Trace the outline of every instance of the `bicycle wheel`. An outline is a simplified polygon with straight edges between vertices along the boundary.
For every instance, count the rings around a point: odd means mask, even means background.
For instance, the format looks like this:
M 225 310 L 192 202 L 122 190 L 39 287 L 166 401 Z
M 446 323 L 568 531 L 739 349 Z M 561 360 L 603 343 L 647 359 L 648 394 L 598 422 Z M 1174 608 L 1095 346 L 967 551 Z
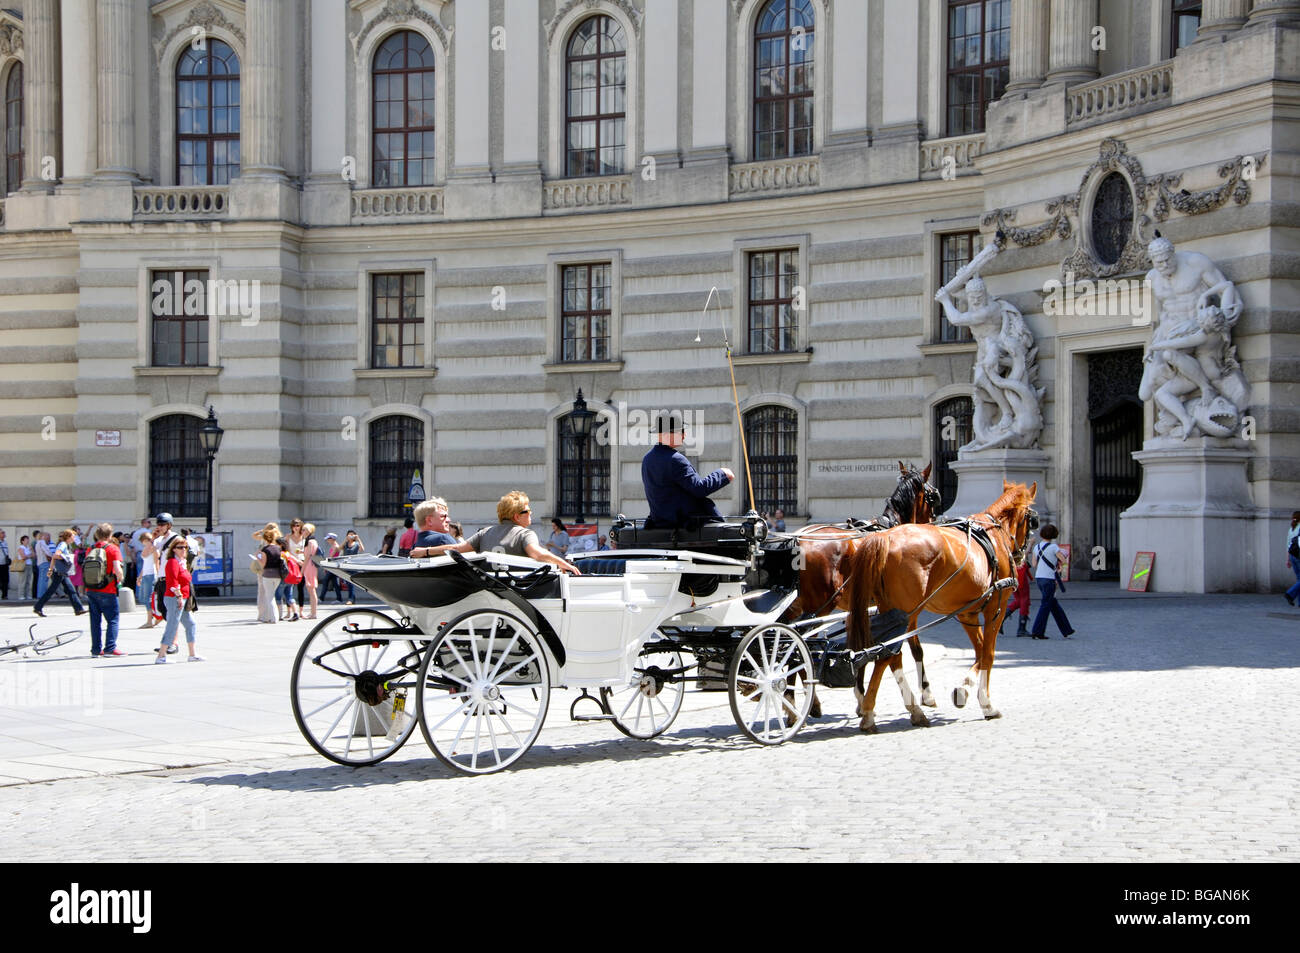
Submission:
M 416 675 L 425 641 L 408 638 L 388 638 L 381 632 L 401 629 L 389 615 L 364 607 L 336 613 L 319 622 L 306 637 L 296 657 L 291 680 L 291 701 L 295 720 L 308 743 L 322 755 L 338 763 L 351 766 L 373 765 L 394 754 L 410 736 L 415 727 Z
M 33 640 L 28 647 L 38 654 L 43 654 L 55 648 L 69 644 L 82 636 L 80 631 L 73 630 Z

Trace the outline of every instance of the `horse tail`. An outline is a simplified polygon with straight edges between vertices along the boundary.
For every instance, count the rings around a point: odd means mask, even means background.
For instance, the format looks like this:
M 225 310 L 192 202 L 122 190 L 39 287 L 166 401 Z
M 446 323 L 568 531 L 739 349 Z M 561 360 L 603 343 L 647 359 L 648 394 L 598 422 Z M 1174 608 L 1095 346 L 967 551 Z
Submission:
M 889 547 L 887 537 L 889 532 L 880 532 L 867 537 L 860 541 L 852 560 L 852 571 L 850 587 L 850 608 L 847 624 L 847 648 L 852 651 L 860 651 L 872 645 L 869 610 L 871 605 L 876 604 L 882 591 L 881 577 Z

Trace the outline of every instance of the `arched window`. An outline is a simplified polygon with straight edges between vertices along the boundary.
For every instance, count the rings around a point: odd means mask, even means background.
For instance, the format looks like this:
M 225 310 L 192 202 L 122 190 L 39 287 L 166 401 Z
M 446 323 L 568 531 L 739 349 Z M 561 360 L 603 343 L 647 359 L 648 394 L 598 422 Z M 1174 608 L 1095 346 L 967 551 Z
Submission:
M 204 418 L 188 414 L 175 414 L 157 418 L 149 424 L 149 513 L 170 512 L 178 516 L 200 516 L 206 512 L 206 458 L 198 437 Z
M 798 414 L 794 409 L 773 405 L 765 405 L 746 412 L 743 416 L 746 444 L 748 450 L 750 471 L 753 482 L 754 500 L 749 500 L 747 487 L 744 509 L 756 509 L 760 514 L 773 512 L 779 508 L 790 514 L 798 513 Z
M 577 26 L 570 38 L 566 54 L 566 176 L 586 176 L 618 174 L 624 172 L 626 139 L 626 46 L 623 28 L 615 19 L 604 15 L 589 17 Z
M 577 518 L 608 517 L 610 513 L 610 493 L 611 469 L 609 440 L 595 438 L 600 426 L 599 419 L 593 420 L 592 433 L 583 439 L 573 433 L 571 414 L 557 419 L 557 516 L 564 518 Z
M 961 396 L 951 398 L 936 405 L 934 409 L 934 435 L 933 439 L 934 485 L 940 491 L 942 498 L 941 510 L 946 510 L 955 499 L 957 492 L 957 474 L 949 468 L 951 463 L 957 460 L 959 448 L 973 439 L 973 403 L 970 397 Z
M 373 419 L 369 427 L 369 516 L 374 517 L 403 517 L 414 472 L 423 467 L 424 425 L 422 421 L 402 414 Z
M 5 122 L 6 170 L 5 189 L 8 194 L 17 191 L 20 186 L 23 172 L 24 150 L 24 135 L 23 122 L 24 104 L 23 67 L 21 62 L 16 62 L 10 70 L 6 81 L 5 92 Z
M 814 74 L 813 37 L 815 18 L 810 0 L 770 0 L 757 17 L 754 41 L 754 86 L 753 159 L 760 160 L 812 154 L 813 149 Z
M 433 51 L 425 38 L 413 31 L 401 31 L 387 38 L 375 54 L 372 71 L 373 114 L 372 185 L 379 188 L 432 185 L 435 177 L 435 67 Z M 486 121 L 486 117 L 469 117 L 468 122 Z
M 188 47 L 179 59 L 176 72 L 177 92 L 177 182 L 181 185 L 225 185 L 240 172 L 240 83 L 238 58 L 230 45 L 209 36 L 203 49 Z

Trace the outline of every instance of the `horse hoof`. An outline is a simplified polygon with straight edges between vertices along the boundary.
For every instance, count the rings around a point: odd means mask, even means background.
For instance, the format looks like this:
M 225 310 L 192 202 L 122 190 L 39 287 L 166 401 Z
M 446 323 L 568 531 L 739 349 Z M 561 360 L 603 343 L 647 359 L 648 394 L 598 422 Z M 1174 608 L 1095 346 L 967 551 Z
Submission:
M 964 687 L 959 687 L 953 690 L 953 702 L 956 708 L 963 708 L 967 701 L 968 693 Z
M 987 720 L 992 720 L 1002 718 L 1002 713 L 997 710 L 992 710 L 984 713 L 984 718 Z
M 822 716 L 822 710 L 819 699 L 818 700 L 815 696 L 809 711 L 809 717 L 817 718 Z
M 869 734 L 879 734 L 879 728 L 873 723 L 868 722 L 864 717 L 860 723 L 859 728 L 861 732 Z
M 931 723 L 924 713 L 920 709 L 911 714 L 911 725 L 919 727 L 929 727 Z
M 937 702 L 931 691 L 927 689 L 922 693 L 921 704 L 924 706 L 932 708 L 937 708 Z

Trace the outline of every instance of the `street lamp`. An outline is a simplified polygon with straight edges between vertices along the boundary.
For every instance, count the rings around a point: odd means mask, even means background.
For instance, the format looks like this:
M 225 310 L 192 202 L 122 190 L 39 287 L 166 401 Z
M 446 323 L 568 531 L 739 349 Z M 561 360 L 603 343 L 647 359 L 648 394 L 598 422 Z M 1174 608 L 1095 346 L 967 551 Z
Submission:
M 591 431 L 592 424 L 597 415 L 595 411 L 589 410 L 581 390 L 579 388 L 570 417 L 570 425 L 572 432 L 578 443 L 578 463 L 579 467 L 578 492 L 578 515 L 575 522 L 580 524 L 584 522 L 585 478 L 585 457 L 587 444 Z
M 213 465 L 214 459 L 220 447 L 224 431 L 219 425 L 212 408 L 210 405 L 207 419 L 198 434 L 201 447 L 205 453 L 207 460 L 207 501 L 205 534 L 212 532 Z

